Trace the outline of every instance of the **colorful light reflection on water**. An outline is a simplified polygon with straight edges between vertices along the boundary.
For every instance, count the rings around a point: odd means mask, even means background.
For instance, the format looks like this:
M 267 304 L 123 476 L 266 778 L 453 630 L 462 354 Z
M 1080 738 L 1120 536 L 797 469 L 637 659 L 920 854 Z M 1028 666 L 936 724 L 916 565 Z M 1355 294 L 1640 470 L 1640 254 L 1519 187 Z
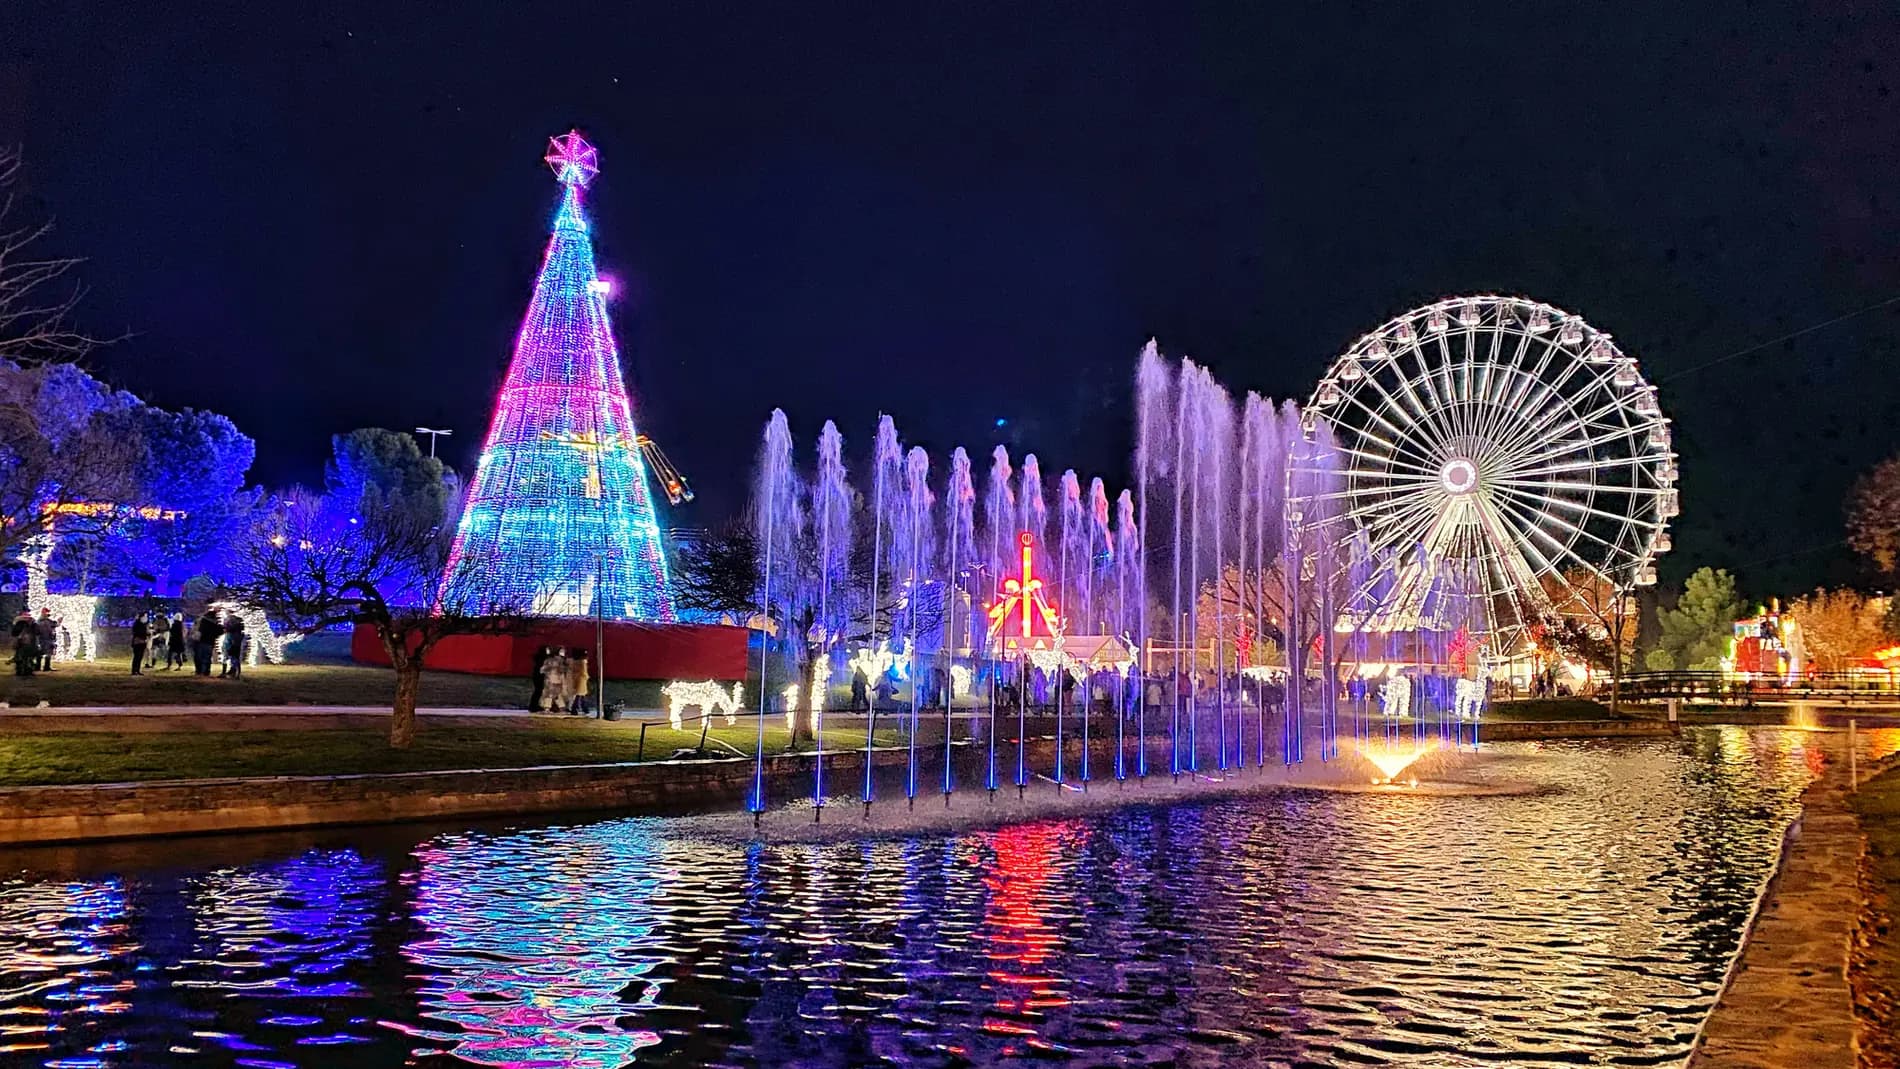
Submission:
M 174 842 L 140 858 L 88 848 L 64 852 L 61 868 L 114 876 L 0 880 L 0 1063 L 58 1066 L 474 1064 L 500 1066 L 983 1064 L 1070 1055 L 1076 1063 L 1481 1065 L 1658 1064 L 1679 1060 L 1716 988 L 1743 917 L 1823 744 L 1801 732 L 1694 729 L 1678 741 L 1497 746 L 1499 775 L 1551 780 L 1554 793 L 1502 798 L 1270 794 L 931 838 L 774 846 L 691 840 L 660 820 L 627 819 L 431 835 L 394 829 L 324 833 L 287 847 L 239 839 Z

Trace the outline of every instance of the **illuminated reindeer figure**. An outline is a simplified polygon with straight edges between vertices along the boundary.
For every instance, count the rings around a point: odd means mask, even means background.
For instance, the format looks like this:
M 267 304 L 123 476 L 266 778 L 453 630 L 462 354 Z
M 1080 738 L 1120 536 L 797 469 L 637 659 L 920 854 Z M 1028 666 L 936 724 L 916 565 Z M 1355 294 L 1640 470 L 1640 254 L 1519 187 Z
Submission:
M 661 691 L 668 700 L 671 725 L 675 730 L 682 727 L 682 712 L 689 707 L 699 707 L 706 718 L 722 713 L 728 727 L 735 722 L 734 714 L 741 708 L 743 684 L 735 681 L 729 693 L 716 681 L 694 682 L 676 681 L 667 684 Z
M 286 660 L 286 647 L 307 637 L 301 632 L 291 631 L 280 634 L 274 632 L 266 615 L 262 611 L 219 600 L 208 605 L 211 612 L 236 614 L 245 624 L 245 634 L 249 640 L 245 654 L 245 666 L 254 667 L 260 663 L 260 652 L 271 664 L 283 664 Z
M 48 567 L 56 539 L 49 535 L 40 535 L 29 540 L 21 557 L 27 576 L 26 600 L 28 613 L 36 618 L 44 607 L 58 623 L 52 656 L 54 660 L 82 659 L 88 661 L 96 660 L 96 635 L 93 627 L 99 599 L 95 596 L 76 594 L 54 595 L 47 591 Z

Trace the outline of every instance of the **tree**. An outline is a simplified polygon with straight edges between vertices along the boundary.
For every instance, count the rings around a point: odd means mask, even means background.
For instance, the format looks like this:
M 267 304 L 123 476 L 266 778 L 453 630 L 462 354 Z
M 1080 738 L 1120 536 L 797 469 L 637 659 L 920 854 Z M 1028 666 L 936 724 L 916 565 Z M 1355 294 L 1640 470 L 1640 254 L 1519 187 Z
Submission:
M 1227 646 L 1220 654 L 1230 666 L 1235 660 L 1243 628 L 1254 636 L 1248 652 L 1249 663 L 1260 666 L 1278 658 L 1284 664 L 1282 650 L 1285 594 L 1280 565 L 1276 561 L 1259 572 L 1229 564 L 1223 568 L 1219 579 L 1204 582 L 1196 606 L 1197 633 L 1194 639 L 1199 650 L 1205 650 L 1224 638 Z
M 136 496 L 143 445 L 137 410 L 143 406 L 131 395 L 111 390 L 72 364 L 58 363 L 27 367 L 0 360 L 0 556 L 14 557 L 25 544 L 48 534 L 57 526 L 63 534 L 85 535 L 103 532 L 115 518 L 105 504 L 129 501 Z
M 417 729 L 415 712 L 421 674 L 428 655 L 444 639 L 455 635 L 517 633 L 524 625 L 520 617 L 527 607 L 494 597 L 489 578 L 470 564 L 447 572 L 454 530 L 446 524 L 446 503 L 436 484 L 403 482 L 412 492 L 384 488 L 374 478 L 340 483 L 363 487 L 354 501 L 319 495 L 287 496 L 273 503 L 240 544 L 234 598 L 308 633 L 329 627 L 362 626 L 373 628 L 397 673 L 389 741 L 394 748 L 411 746 Z M 348 436 L 338 436 L 339 461 L 348 456 Z
M 1546 576 L 1545 585 L 1552 607 L 1561 615 L 1558 626 L 1547 629 L 1547 640 L 1562 652 L 1592 669 L 1607 670 L 1611 676 L 1610 709 L 1618 709 L 1622 674 L 1632 658 L 1635 639 L 1636 600 L 1630 592 L 1599 572 L 1575 567 L 1559 576 Z
M 1797 625 L 1800 642 L 1805 655 L 1825 671 L 1837 672 L 1851 667 L 1888 643 L 1884 625 L 1885 605 L 1883 599 L 1871 598 L 1846 588 L 1831 591 L 1817 588 L 1812 594 L 1793 599 L 1786 608 L 1785 615 Z
M 393 495 L 407 503 L 434 510 L 435 515 L 447 519 L 451 508 L 453 477 L 439 459 L 426 455 L 413 435 L 379 428 L 363 428 L 332 437 L 333 457 L 324 467 L 327 492 L 338 502 L 354 504 L 372 490 L 382 495 Z
M 1647 666 L 1657 670 L 1676 668 L 1704 670 L 1717 668 L 1732 639 L 1734 623 L 1745 609 L 1734 579 L 1726 570 L 1703 567 L 1691 575 L 1674 609 L 1658 609 L 1659 636 L 1657 649 L 1646 659 Z
M 45 361 L 71 361 L 85 356 L 96 344 L 95 340 L 72 328 L 69 315 L 84 292 L 76 285 L 61 292 L 61 281 L 80 263 L 78 259 L 38 256 L 32 248 L 53 229 L 52 222 L 27 220 L 26 204 L 18 189 L 24 160 L 17 147 L 0 147 L 0 358 L 18 364 L 33 364 Z
M 1900 454 L 1880 463 L 1858 480 L 1850 494 L 1847 525 L 1849 545 L 1868 559 L 1881 575 L 1888 577 L 1900 575 Z
M 757 611 L 760 576 L 757 540 L 749 525 L 742 523 L 728 523 L 690 545 L 682 546 L 676 555 L 675 594 L 678 604 L 683 608 L 714 615 L 730 615 L 743 624 Z
M 119 533 L 131 546 L 134 557 L 161 591 L 171 589 L 173 574 L 228 552 L 248 522 L 260 495 L 245 490 L 246 477 L 255 455 L 255 443 L 222 415 L 188 408 L 177 412 L 142 405 L 138 411 L 143 455 L 137 474 L 140 503 L 166 511 L 160 518 L 133 516 Z

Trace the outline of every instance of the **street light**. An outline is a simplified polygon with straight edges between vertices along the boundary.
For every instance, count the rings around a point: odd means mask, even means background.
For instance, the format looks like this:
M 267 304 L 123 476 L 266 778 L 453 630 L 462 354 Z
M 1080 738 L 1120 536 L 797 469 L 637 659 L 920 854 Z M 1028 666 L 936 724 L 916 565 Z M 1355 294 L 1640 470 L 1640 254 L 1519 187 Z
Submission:
M 436 444 L 438 436 L 451 436 L 453 432 L 447 429 L 435 429 L 418 425 L 415 429 L 417 434 L 427 434 L 430 438 L 430 458 L 436 458 Z

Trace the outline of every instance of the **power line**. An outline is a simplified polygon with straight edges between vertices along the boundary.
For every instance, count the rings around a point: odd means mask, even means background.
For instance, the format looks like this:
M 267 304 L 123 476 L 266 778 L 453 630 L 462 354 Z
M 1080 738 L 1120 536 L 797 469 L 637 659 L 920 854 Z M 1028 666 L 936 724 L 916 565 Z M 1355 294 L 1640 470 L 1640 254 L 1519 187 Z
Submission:
M 1900 303 L 1900 293 L 1884 300 L 1737 351 L 1678 371 L 1658 379 L 1657 383 L 1666 383 L 1699 371 L 1826 328 L 1873 311 Z

